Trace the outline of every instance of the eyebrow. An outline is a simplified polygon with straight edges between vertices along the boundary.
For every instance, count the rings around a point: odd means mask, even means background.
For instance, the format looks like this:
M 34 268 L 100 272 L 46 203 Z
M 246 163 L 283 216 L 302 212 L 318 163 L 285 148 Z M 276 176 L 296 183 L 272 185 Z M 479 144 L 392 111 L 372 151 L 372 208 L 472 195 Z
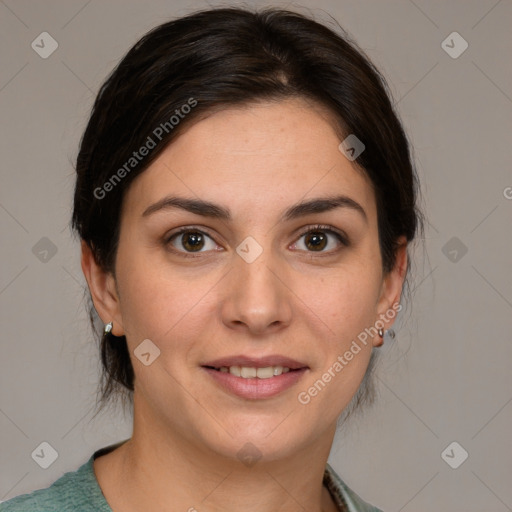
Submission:
M 231 221 L 232 217 L 229 209 L 208 201 L 174 196 L 167 196 L 146 208 L 142 214 L 143 218 L 159 211 L 178 208 L 201 216 L 227 221 Z M 346 208 L 358 212 L 368 224 L 368 218 L 364 209 L 358 202 L 347 196 L 339 195 L 340 196 L 316 198 L 306 201 L 302 201 L 292 206 L 285 211 L 281 217 L 280 221 L 290 221 L 310 214 L 326 212 L 338 208 Z

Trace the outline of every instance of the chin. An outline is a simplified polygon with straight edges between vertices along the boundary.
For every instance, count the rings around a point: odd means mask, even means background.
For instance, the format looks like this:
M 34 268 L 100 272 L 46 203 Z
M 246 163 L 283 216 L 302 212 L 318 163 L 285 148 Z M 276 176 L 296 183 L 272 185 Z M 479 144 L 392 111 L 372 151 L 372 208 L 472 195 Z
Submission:
M 251 461 L 256 459 L 266 461 L 285 459 L 309 444 L 313 435 L 308 436 L 303 422 L 300 429 L 294 427 L 300 424 L 296 421 L 292 421 L 293 430 L 286 421 L 282 422 L 286 415 L 279 415 L 279 417 L 269 416 L 265 419 L 252 417 L 250 418 L 238 419 L 232 423 L 235 427 L 230 428 L 224 423 L 225 430 L 218 424 L 213 425 L 204 433 L 203 441 L 214 451 L 225 458 Z

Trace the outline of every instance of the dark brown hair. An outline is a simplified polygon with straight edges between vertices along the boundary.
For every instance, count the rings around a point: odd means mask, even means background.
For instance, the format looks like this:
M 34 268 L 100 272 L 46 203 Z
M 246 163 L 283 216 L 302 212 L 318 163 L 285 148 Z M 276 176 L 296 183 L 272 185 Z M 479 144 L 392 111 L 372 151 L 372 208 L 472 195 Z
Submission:
M 114 265 L 119 233 L 121 207 L 124 194 L 133 179 L 145 170 L 167 145 L 192 123 L 219 109 L 265 100 L 277 101 L 293 97 L 303 98 L 325 108 L 337 122 L 342 135 L 354 134 L 366 146 L 356 162 L 371 181 L 375 190 L 378 218 L 379 241 L 384 273 L 394 267 L 398 236 L 404 235 L 411 242 L 422 225 L 422 217 L 417 205 L 418 185 L 407 138 L 393 106 L 385 80 L 365 55 L 340 27 L 335 31 L 303 15 L 281 9 L 267 9 L 255 12 L 239 8 L 222 8 L 202 11 L 157 26 L 141 38 L 128 52 L 103 83 L 94 103 L 91 116 L 81 141 L 76 166 L 77 175 L 72 226 L 80 237 L 90 246 L 99 265 L 115 275 Z M 91 320 L 100 339 L 103 370 L 99 394 L 102 407 L 112 395 L 132 396 L 134 375 L 125 339 L 102 335 L 97 316 L 91 304 Z M 351 404 L 356 405 L 372 398 L 373 394 L 368 378 L 373 367 L 374 350 L 365 378 Z M 143 158 L 135 159 L 133 153 L 143 147 L 153 146 Z

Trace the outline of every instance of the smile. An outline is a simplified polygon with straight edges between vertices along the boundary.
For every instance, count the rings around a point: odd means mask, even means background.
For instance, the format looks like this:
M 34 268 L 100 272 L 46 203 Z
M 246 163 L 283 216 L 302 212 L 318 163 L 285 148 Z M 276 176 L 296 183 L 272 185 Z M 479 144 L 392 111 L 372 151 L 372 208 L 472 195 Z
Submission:
M 290 367 L 276 366 L 271 366 L 260 368 L 245 366 L 238 366 L 234 365 L 229 367 L 225 366 L 219 367 L 214 369 L 223 373 L 229 373 L 237 377 L 248 379 L 253 378 L 266 379 L 281 375 L 290 371 Z
M 224 391 L 242 398 L 252 400 L 265 399 L 273 397 L 287 390 L 296 384 L 304 375 L 309 369 L 304 367 L 296 369 L 291 369 L 287 367 L 277 366 L 272 366 L 260 368 L 239 366 L 221 367 L 202 366 L 201 368 L 206 371 L 212 380 Z

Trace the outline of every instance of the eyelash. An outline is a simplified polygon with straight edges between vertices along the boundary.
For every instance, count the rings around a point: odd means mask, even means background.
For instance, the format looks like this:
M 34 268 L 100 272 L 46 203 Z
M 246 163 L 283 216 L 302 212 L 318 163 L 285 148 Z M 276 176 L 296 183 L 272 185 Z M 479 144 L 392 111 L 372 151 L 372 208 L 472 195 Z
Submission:
M 316 231 L 320 231 L 334 235 L 343 246 L 347 247 L 350 245 L 347 237 L 343 233 L 328 225 L 317 224 L 317 225 L 310 226 L 298 235 L 297 241 L 305 235 Z M 165 238 L 164 242 L 165 246 L 169 246 L 171 241 L 175 238 L 184 233 L 191 232 L 196 232 L 207 236 L 213 240 L 213 238 L 206 232 L 194 226 L 184 226 Z M 197 254 L 182 251 L 172 248 L 172 251 L 186 258 L 195 258 L 200 257 L 201 252 L 195 253 Z M 318 256 L 329 255 L 337 253 L 339 249 L 328 251 L 322 251 L 316 254 Z M 305 251 L 314 255 L 316 251 Z

